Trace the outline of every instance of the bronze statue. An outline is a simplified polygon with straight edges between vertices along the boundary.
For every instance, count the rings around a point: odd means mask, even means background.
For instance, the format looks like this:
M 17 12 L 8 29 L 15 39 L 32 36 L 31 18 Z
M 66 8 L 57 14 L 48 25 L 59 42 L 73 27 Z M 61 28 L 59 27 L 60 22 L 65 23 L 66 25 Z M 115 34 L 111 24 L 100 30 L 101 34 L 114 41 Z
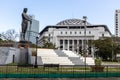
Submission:
M 30 21 L 30 26 L 32 22 L 32 18 L 31 20 L 27 14 L 26 15 L 27 11 L 27 8 L 24 8 L 22 15 L 22 25 L 21 23 L 22 27 L 22 32 L 21 39 L 24 40 L 25 40 L 25 35 L 28 25 L 28 21 Z

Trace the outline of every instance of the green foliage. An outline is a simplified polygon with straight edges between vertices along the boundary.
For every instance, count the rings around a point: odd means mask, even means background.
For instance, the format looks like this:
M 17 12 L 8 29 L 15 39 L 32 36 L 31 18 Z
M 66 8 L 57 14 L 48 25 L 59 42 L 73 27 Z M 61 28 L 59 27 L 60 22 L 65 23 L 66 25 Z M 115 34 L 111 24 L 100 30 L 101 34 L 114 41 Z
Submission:
M 3 41 L 0 37 L 0 43 L 4 42 Z
M 43 47 L 44 48 L 46 48 L 55 49 L 55 45 L 50 42 L 46 42 Z
M 36 44 L 32 44 L 31 46 L 32 48 L 36 48 Z M 42 48 L 39 46 L 37 46 L 37 48 Z
M 120 58 L 117 58 L 117 61 L 120 62 Z
M 99 58 L 96 58 L 95 61 L 95 65 L 97 66 L 101 66 L 102 62 L 103 61 Z
M 112 60 L 112 58 L 113 56 L 115 60 L 116 53 L 119 53 L 120 51 L 120 45 L 119 45 L 116 43 L 115 42 L 112 38 L 107 38 L 103 39 L 101 41 L 101 39 L 93 41 L 93 45 L 95 45 L 95 47 L 99 50 L 97 51 L 96 51 L 95 55 L 96 57 L 100 57 L 104 60 L 107 61 L 108 60 Z M 113 52 L 113 53 L 112 54 L 112 52 Z
M 19 64 L 15 63 L 10 63 L 8 64 L 6 65 L 8 66 L 12 66 L 10 65 L 14 66 L 17 66 Z
M 56 44 L 54 44 L 51 42 L 50 42 L 48 37 L 43 37 L 42 41 L 43 43 L 42 49 L 43 48 L 55 49 L 56 48 L 55 45 Z
M 10 46 L 14 46 L 14 41 L 4 40 L 0 38 L 0 46 L 7 46 L 5 47 Z

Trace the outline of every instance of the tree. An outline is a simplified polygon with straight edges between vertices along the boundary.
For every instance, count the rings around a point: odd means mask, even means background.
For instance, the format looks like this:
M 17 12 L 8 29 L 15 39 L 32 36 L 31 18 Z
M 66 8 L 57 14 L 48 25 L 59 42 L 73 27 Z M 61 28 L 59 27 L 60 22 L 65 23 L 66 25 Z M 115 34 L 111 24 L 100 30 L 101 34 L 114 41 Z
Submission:
M 55 49 L 55 45 L 54 44 L 50 42 L 46 42 L 43 47 L 44 48 L 46 48 Z
M 111 38 L 106 38 L 104 39 L 101 40 L 101 39 L 93 41 L 93 43 L 98 50 L 99 51 L 96 51 L 95 55 L 98 57 L 100 57 L 104 60 L 112 60 L 113 56 L 115 59 L 114 55 L 115 57 L 116 53 L 120 51 L 120 49 L 118 49 L 119 47 L 114 41 L 113 42 Z M 114 53 L 113 54 L 113 52 L 114 52 Z
M 42 40 L 43 44 L 42 48 L 46 48 L 55 49 L 56 48 L 54 44 L 53 43 L 49 41 L 48 37 L 43 37 Z
M 3 41 L 0 37 L 0 45 Z
M 1 38 L 4 40 L 11 41 L 15 41 L 15 40 L 18 36 L 18 35 L 14 29 L 10 29 L 5 32 L 2 32 L 1 34 Z

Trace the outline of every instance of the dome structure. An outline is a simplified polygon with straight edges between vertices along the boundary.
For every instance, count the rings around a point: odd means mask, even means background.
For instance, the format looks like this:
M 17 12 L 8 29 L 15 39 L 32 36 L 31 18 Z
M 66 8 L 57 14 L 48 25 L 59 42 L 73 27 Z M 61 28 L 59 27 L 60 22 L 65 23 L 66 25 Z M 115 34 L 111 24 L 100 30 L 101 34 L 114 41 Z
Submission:
M 67 19 L 65 20 L 64 20 L 56 24 L 57 25 L 80 25 L 80 26 L 84 25 L 83 20 L 79 19 Z M 87 22 L 87 25 L 91 25 L 91 24 Z

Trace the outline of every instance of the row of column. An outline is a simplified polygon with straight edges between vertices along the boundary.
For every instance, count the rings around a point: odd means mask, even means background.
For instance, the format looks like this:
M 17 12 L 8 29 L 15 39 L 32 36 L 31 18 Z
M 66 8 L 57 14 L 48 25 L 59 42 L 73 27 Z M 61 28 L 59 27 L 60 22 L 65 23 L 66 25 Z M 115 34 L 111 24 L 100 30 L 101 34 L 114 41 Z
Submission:
M 79 50 L 79 48 L 80 46 L 83 51 L 84 47 L 84 40 L 60 40 L 60 49 L 65 50 L 70 50 L 78 52 Z

